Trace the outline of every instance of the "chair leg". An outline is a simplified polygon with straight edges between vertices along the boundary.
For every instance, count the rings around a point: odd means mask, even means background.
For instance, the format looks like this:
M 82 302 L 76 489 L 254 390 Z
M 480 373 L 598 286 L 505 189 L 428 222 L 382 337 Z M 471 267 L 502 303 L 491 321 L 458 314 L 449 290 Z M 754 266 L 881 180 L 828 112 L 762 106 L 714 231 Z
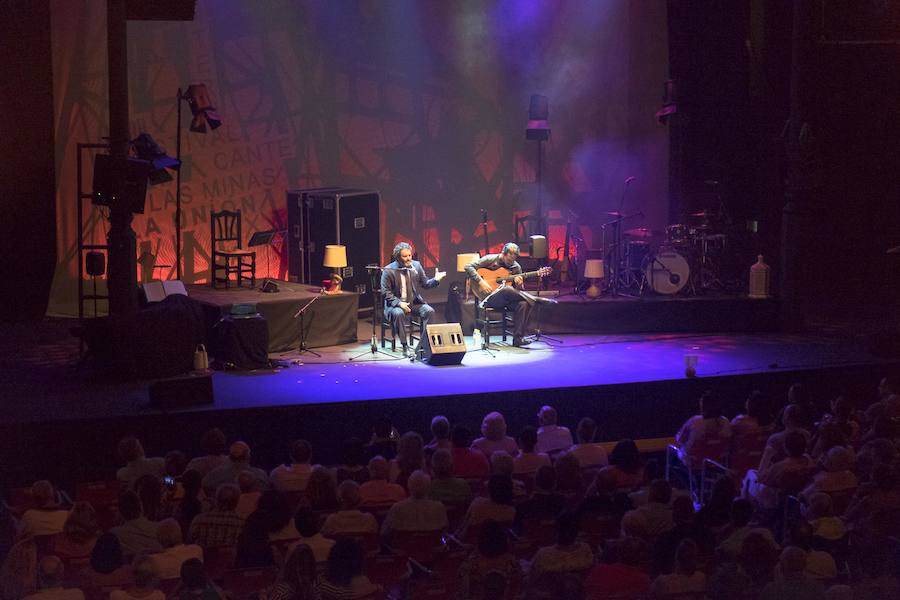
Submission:
M 254 253 L 251 257 L 251 288 L 256 288 L 256 280 L 255 276 L 256 266 L 256 257 Z

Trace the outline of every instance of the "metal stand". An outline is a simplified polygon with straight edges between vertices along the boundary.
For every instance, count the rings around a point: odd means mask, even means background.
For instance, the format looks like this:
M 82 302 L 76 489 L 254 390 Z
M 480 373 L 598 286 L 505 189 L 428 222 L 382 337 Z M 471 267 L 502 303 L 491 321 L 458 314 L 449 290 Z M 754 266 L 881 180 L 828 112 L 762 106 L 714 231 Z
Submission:
M 367 355 L 374 357 L 379 354 L 387 356 L 393 359 L 393 355 L 378 348 L 377 337 L 377 325 L 376 321 L 378 312 L 377 305 L 378 300 L 376 292 L 376 285 L 377 274 L 381 269 L 376 266 L 367 266 L 370 278 L 370 291 L 372 298 L 372 316 L 371 320 L 372 326 L 372 333 L 370 343 L 370 349 L 359 353 L 348 358 L 348 361 L 353 361 Z
M 563 340 L 544 334 L 543 333 L 540 327 L 540 322 L 541 312 L 544 304 L 549 304 L 550 302 L 539 301 L 536 301 L 535 311 L 536 309 L 535 322 L 536 324 L 535 333 L 528 337 L 530 338 L 529 343 L 535 343 L 533 342 L 543 341 L 549 344 L 564 344 Z
M 317 357 L 321 358 L 321 354 L 308 348 L 306 345 L 306 338 L 307 334 L 304 322 L 305 321 L 304 314 L 308 308 L 314 304 L 324 293 L 324 289 L 321 289 L 318 294 L 298 310 L 293 316 L 293 318 L 300 318 L 300 342 L 297 353 L 302 354 L 307 352 Z

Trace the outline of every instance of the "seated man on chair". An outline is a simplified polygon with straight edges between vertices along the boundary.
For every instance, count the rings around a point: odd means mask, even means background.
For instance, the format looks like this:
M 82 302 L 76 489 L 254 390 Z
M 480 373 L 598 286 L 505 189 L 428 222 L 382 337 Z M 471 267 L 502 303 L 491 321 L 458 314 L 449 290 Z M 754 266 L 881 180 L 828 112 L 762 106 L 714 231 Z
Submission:
M 466 274 L 473 282 L 477 289 L 475 294 L 483 301 L 494 289 L 478 272 L 481 268 L 493 271 L 500 269 L 505 269 L 514 276 L 513 285 L 505 285 L 500 288 L 487 299 L 484 306 L 488 308 L 500 310 L 505 308 L 514 312 L 514 326 L 513 345 L 517 347 L 527 345 L 525 337 L 531 307 L 534 302 L 534 297 L 519 291 L 523 283 L 522 269 L 517 261 L 519 254 L 519 246 L 512 242 L 504 244 L 501 254 L 489 254 L 465 266 Z
M 408 355 L 408 336 L 405 317 L 416 307 L 421 318 L 421 330 L 425 331 L 429 319 L 435 310 L 426 303 L 418 290 L 437 287 L 446 274 L 436 269 L 434 278 L 428 279 L 420 262 L 412 260 L 412 246 L 405 242 L 400 242 L 394 248 L 392 254 L 393 261 L 383 269 L 381 281 L 381 292 L 384 299 L 386 316 L 391 320 L 393 330 L 401 337 L 404 357 Z

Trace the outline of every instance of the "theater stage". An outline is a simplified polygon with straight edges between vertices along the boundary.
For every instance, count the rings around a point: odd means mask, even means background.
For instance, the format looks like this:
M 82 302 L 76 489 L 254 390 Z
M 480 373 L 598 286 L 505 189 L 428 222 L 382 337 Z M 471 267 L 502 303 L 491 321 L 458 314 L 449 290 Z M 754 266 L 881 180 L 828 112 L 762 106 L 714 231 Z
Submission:
M 722 395 L 729 415 L 738 413 L 749 390 L 759 389 L 780 399 L 791 382 L 803 381 L 820 402 L 826 402 L 842 390 L 863 390 L 865 396 L 881 375 L 898 371 L 898 362 L 873 356 L 861 340 L 810 335 L 760 334 L 654 334 L 612 335 L 561 335 L 562 344 L 534 343 L 528 350 L 499 345 L 492 353 L 470 350 L 458 366 L 435 367 L 408 361 L 397 355 L 370 355 L 368 341 L 321 348 L 321 358 L 291 352 L 272 355 L 280 367 L 252 372 L 214 372 L 214 404 L 165 412 L 149 405 L 147 382 L 116 384 L 93 383 L 71 366 L 36 361 L 3 380 L 3 395 L 21 400 L 9 403 L 0 416 L 0 442 L 5 466 L 20 464 L 22 443 L 30 449 L 28 462 L 50 471 L 62 456 L 89 453 L 100 459 L 93 476 L 106 477 L 117 462 L 111 451 L 122 434 L 137 433 L 152 453 L 177 448 L 195 452 L 200 433 L 208 426 L 221 426 L 231 439 L 242 437 L 254 442 L 254 456 L 265 466 L 283 460 L 286 441 L 299 437 L 310 439 L 320 461 L 336 461 L 341 440 L 354 435 L 366 439 L 376 418 L 389 417 L 398 429 L 426 432 L 431 415 L 442 414 L 477 431 L 482 416 L 489 410 L 502 410 L 513 433 L 534 422 L 536 411 L 545 402 L 557 406 L 563 422 L 573 428 L 582 416 L 591 416 L 601 424 L 601 442 L 625 437 L 650 438 L 671 436 L 683 420 L 696 411 L 696 399 L 705 388 L 714 388 Z M 685 378 L 684 361 L 686 355 L 698 356 L 697 378 Z M 359 323 L 358 340 L 367 340 L 372 330 L 364 321 Z M 11 353 L 16 336 L 6 336 L 1 344 Z M 16 467 L 19 477 L 29 473 Z

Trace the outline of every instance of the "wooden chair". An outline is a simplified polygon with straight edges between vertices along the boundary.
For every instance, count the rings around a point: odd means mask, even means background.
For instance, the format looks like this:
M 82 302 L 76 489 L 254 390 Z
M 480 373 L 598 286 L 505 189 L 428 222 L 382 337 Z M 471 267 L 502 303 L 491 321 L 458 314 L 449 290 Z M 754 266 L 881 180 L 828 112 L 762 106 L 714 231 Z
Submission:
M 483 339 L 486 345 L 490 345 L 491 341 L 491 336 L 499 333 L 503 342 L 506 342 L 509 337 L 514 337 L 514 321 L 512 313 L 506 308 L 501 309 L 483 308 L 480 307 L 480 302 L 476 299 L 474 304 L 475 316 L 475 327 L 481 330 Z
M 242 249 L 242 219 L 240 210 L 234 211 L 223 210 L 218 212 L 211 212 L 210 217 L 211 239 L 211 262 L 210 284 L 215 289 L 217 282 L 223 282 L 227 289 L 230 285 L 230 275 L 235 273 L 237 286 L 241 287 L 243 279 L 248 278 L 250 282 L 250 288 L 255 287 L 256 252 Z M 234 249 L 219 249 L 219 243 L 234 244 Z M 219 272 L 224 272 L 224 277 L 219 277 Z M 219 258 L 225 262 L 219 264 Z
M 379 289 L 376 293 L 376 305 L 374 309 L 377 313 L 380 324 L 380 342 L 381 348 L 385 348 L 387 340 L 386 332 L 390 330 L 391 336 L 390 340 L 391 346 L 391 351 L 396 351 L 397 337 L 398 333 L 395 329 L 385 309 L 383 296 Z M 422 322 L 420 316 L 412 312 L 404 317 L 408 321 L 407 332 L 409 336 L 407 343 L 411 348 L 415 347 L 414 342 L 418 342 L 421 338 L 422 332 Z

